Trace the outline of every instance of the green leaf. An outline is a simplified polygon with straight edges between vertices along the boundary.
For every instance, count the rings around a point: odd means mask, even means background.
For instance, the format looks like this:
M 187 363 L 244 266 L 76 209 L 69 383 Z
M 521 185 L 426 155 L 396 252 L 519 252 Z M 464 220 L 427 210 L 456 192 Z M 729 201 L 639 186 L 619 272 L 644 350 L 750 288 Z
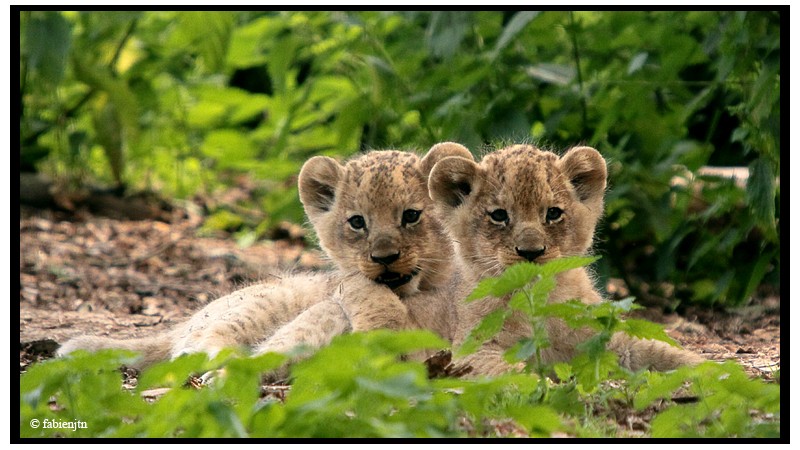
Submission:
M 531 436 L 538 437 L 550 437 L 556 431 L 563 429 L 562 419 L 550 406 L 513 406 L 505 409 L 505 412 L 518 423 L 527 429 Z
M 644 308 L 643 307 L 635 303 L 635 297 L 630 296 L 625 298 L 618 301 L 609 302 L 613 307 L 615 314 L 627 313 L 631 311 Z
M 591 314 L 592 309 L 587 305 L 578 300 L 571 300 L 567 302 L 548 304 L 537 309 L 537 316 L 544 317 L 551 317 L 563 319 L 571 328 L 578 328 L 587 326 L 598 330 L 602 328 Z
M 556 280 L 554 276 L 544 276 L 529 288 L 530 293 L 533 299 L 533 303 L 538 308 L 546 304 L 550 292 L 556 287 Z
M 759 227 L 770 241 L 777 242 L 775 207 L 776 188 L 775 181 L 775 171 L 768 159 L 762 156 L 750 165 L 750 174 L 747 184 L 747 191 L 748 205 Z
M 627 70 L 627 74 L 630 75 L 640 70 L 644 65 L 649 55 L 648 52 L 640 52 L 635 55 L 631 60 L 628 66 Z
M 111 71 L 104 67 L 93 65 L 86 55 L 73 52 L 71 56 L 73 70 L 77 79 L 98 91 L 105 93 L 108 102 L 112 104 L 115 117 L 117 117 L 123 131 L 125 139 L 131 144 L 138 140 L 139 134 L 140 107 L 138 98 L 124 79 L 116 77 Z
M 431 331 L 427 330 L 394 331 L 384 330 L 378 330 L 367 334 L 367 345 L 377 346 L 397 355 L 405 354 L 424 349 L 429 349 L 446 348 L 450 344 Z
M 536 354 L 536 351 L 539 347 L 533 339 L 524 339 L 510 347 L 504 354 L 506 361 L 513 363 L 524 361 L 528 361 L 532 356 Z
M 456 352 L 456 356 L 460 357 L 474 353 L 482 344 L 495 335 L 501 330 L 506 319 L 510 314 L 509 310 L 502 308 L 494 311 L 485 316 L 477 326 L 473 328 L 468 336 Z
M 201 151 L 207 156 L 214 158 L 220 168 L 235 168 L 252 160 L 257 157 L 257 148 L 246 135 L 238 131 L 222 129 L 209 132 L 206 137 L 201 147 Z
M 63 77 L 72 40 L 72 30 L 70 25 L 60 12 L 51 11 L 32 12 L 30 21 L 26 24 L 24 45 L 21 49 L 22 54 L 27 55 L 27 62 L 30 69 L 38 72 L 46 83 L 54 85 L 59 83 Z
M 498 278 L 486 278 L 481 280 L 478 284 L 467 297 L 464 301 L 469 302 L 482 299 L 491 296 L 494 289 L 494 286 L 497 282 Z
M 573 375 L 572 366 L 567 363 L 561 362 L 553 365 L 553 370 L 556 376 L 559 380 L 564 381 L 569 380 Z
M 610 333 L 606 332 L 603 332 L 596 334 L 585 341 L 575 346 L 578 351 L 583 353 L 591 360 L 596 360 L 601 359 L 602 355 L 606 353 L 606 346 L 610 338 Z
M 428 47 L 433 55 L 439 57 L 449 58 L 457 52 L 463 39 L 470 29 L 472 13 L 464 11 L 435 11 L 431 13 L 429 25 L 426 34 Z
M 543 272 L 543 268 L 535 263 L 525 262 L 521 262 L 513 265 L 507 268 L 497 279 L 497 281 L 492 287 L 491 295 L 497 297 L 501 297 L 525 286 L 532 281 Z
M 383 396 L 393 398 L 408 398 L 422 394 L 425 392 L 418 386 L 416 374 L 409 372 L 405 372 L 396 376 L 385 379 L 375 380 L 364 377 L 356 377 L 356 384 L 367 391 L 377 393 Z
M 224 119 L 229 109 L 227 106 L 221 103 L 206 101 L 200 101 L 189 110 L 187 116 L 187 121 L 188 125 L 194 128 L 201 129 L 218 127 L 224 123 Z
M 532 298 L 530 292 L 527 290 L 520 290 L 513 294 L 513 295 L 508 303 L 508 306 L 511 310 L 524 312 L 529 317 L 533 317 L 538 309 L 532 304 Z
M 549 393 L 548 405 L 558 412 L 569 417 L 586 417 L 586 411 L 585 398 L 581 396 L 580 390 L 576 388 L 574 384 L 570 383 L 562 383 L 555 386 Z M 559 380 L 569 380 L 570 376 L 564 377 L 559 376 Z
M 575 77 L 575 71 L 573 67 L 549 63 L 540 63 L 526 68 L 526 73 L 533 78 L 546 83 L 550 83 L 561 86 L 566 86 L 570 84 Z M 539 132 L 543 135 L 545 126 L 540 122 L 535 122 L 534 127 L 539 123 Z M 532 136 L 536 137 L 537 135 L 535 127 L 532 131 Z
M 235 19 L 234 13 L 230 12 L 189 11 L 178 14 L 176 34 L 177 43 L 181 43 L 196 46 L 208 71 L 215 72 L 222 69 L 227 56 L 228 46 Z
M 701 436 L 698 425 L 695 410 L 688 405 L 676 405 L 658 414 L 651 422 L 651 432 L 653 438 L 678 438 L 697 437 Z
M 490 59 L 496 59 L 502 50 L 507 47 L 510 42 L 534 19 L 540 14 L 540 11 L 521 11 L 516 13 L 504 28 L 502 33 L 490 55 Z
M 671 345 L 679 347 L 678 343 L 668 336 L 664 329 L 661 325 L 641 319 L 627 319 L 621 323 L 618 329 L 632 336 L 643 339 L 653 339 L 669 343 Z
M 686 379 L 687 374 L 687 370 L 681 368 L 674 372 L 669 374 L 654 372 L 649 374 L 645 389 L 638 392 L 634 399 L 634 407 L 638 410 L 642 410 L 658 399 L 662 399 L 669 398 L 675 390 L 681 387 Z
M 612 352 L 601 350 L 605 348 L 604 345 L 599 345 L 599 341 L 595 340 L 588 345 L 592 349 L 585 349 L 586 353 L 582 353 L 575 357 L 571 363 L 577 382 L 587 391 L 591 391 L 595 389 L 600 382 L 608 379 L 610 374 L 619 369 L 618 359 L 618 355 Z M 589 351 L 593 353 L 590 357 Z
M 227 210 L 218 210 L 206 219 L 200 231 L 237 231 L 243 224 L 243 220 L 241 216 Z
M 93 110 L 92 121 L 95 129 L 95 133 L 97 141 L 102 147 L 107 158 L 115 181 L 118 185 L 122 184 L 124 165 L 125 159 L 123 153 L 123 132 L 119 117 L 113 103 L 108 102 L 104 102 Z
M 143 371 L 138 381 L 138 387 L 142 390 L 157 387 L 180 387 L 185 383 L 190 375 L 198 373 L 202 373 L 208 359 L 207 355 L 203 353 L 195 353 L 181 356 L 171 361 L 167 361 L 156 364 Z
M 266 54 L 270 45 L 270 38 L 282 28 L 280 20 L 274 17 L 260 17 L 250 22 L 237 27 L 232 31 L 227 59 L 228 66 L 235 68 L 244 68 L 258 66 L 266 63 L 268 59 Z
M 541 271 L 541 276 L 552 276 L 562 272 L 586 266 L 599 260 L 600 256 L 593 256 L 581 257 L 576 256 L 570 257 L 560 258 L 550 261 L 543 265 L 539 266 Z

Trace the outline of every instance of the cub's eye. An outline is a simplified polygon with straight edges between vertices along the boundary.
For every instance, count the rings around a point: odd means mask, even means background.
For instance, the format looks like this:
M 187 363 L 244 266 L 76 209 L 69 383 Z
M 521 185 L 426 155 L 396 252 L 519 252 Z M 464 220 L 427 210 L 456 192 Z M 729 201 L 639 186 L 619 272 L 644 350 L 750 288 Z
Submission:
M 502 223 L 508 222 L 509 218 L 506 210 L 501 209 L 497 209 L 489 213 L 490 218 L 495 222 Z
M 348 222 L 353 229 L 358 230 L 363 229 L 365 226 L 365 222 L 363 217 L 359 215 L 356 215 L 349 218 Z
M 556 221 L 562 217 L 563 211 L 563 210 L 557 207 L 549 207 L 546 213 L 546 221 L 548 222 L 552 222 Z
M 419 219 L 422 211 L 409 209 L 403 212 L 402 219 L 402 225 L 412 224 L 416 223 Z

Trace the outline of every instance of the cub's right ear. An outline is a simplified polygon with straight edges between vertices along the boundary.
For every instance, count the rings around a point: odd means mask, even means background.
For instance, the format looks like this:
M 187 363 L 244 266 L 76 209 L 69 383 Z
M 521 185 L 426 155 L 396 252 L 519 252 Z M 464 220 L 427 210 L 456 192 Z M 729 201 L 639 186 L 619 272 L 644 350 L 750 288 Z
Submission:
M 464 203 L 467 197 L 477 191 L 480 174 L 480 167 L 472 160 L 457 156 L 449 156 L 436 163 L 431 171 L 428 182 L 429 195 L 439 205 L 451 208 L 455 208 Z
M 335 200 L 336 188 L 344 172 L 343 166 L 333 158 L 322 156 L 314 156 L 303 165 L 298 178 L 298 187 L 300 199 L 309 217 L 329 211 Z

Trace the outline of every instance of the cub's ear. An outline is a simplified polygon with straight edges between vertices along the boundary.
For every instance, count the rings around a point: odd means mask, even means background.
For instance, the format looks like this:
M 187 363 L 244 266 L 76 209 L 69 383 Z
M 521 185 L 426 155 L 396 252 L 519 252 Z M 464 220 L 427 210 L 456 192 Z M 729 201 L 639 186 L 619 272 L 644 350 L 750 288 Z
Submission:
M 344 169 L 340 163 L 330 157 L 316 156 L 310 159 L 303 165 L 298 178 L 298 189 L 301 202 L 310 218 L 330 210 L 335 199 L 336 189 L 339 181 L 343 175 Z
M 475 161 L 472 154 L 467 148 L 460 144 L 452 142 L 444 142 L 434 145 L 422 159 L 419 164 L 420 171 L 425 177 L 429 176 L 431 171 L 436 163 L 447 157 L 455 156 L 465 158 L 471 161 Z
M 595 206 L 601 209 L 606 183 L 607 173 L 606 162 L 599 152 L 593 148 L 583 146 L 570 149 L 560 158 L 559 162 L 563 171 L 576 191 L 581 202 L 588 204 L 590 207 Z
M 436 163 L 431 171 L 428 182 L 429 195 L 439 205 L 451 208 L 455 208 L 464 203 L 467 197 L 477 191 L 481 170 L 476 162 L 470 159 L 466 159 L 459 156 L 449 156 Z

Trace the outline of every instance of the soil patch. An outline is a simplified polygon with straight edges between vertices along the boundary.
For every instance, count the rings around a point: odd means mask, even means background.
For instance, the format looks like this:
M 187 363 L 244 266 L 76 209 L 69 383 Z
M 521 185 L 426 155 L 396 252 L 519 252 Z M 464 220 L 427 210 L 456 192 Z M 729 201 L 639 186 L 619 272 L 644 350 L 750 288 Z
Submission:
M 158 219 L 136 220 L 104 217 L 86 211 L 66 212 L 20 206 L 20 371 L 38 359 L 50 357 L 60 343 L 73 336 L 91 334 L 123 338 L 144 336 L 161 331 L 188 316 L 208 302 L 245 285 L 273 276 L 282 276 L 288 272 L 323 268 L 326 264 L 317 250 L 308 248 L 296 239 L 258 242 L 247 248 L 240 248 L 231 238 L 198 236 L 201 217 L 183 209 L 173 208 Z M 780 366 L 780 297 L 777 293 L 763 292 L 749 306 L 730 311 L 687 308 L 684 315 L 664 314 L 655 308 L 637 312 L 647 319 L 665 324 L 670 336 L 710 360 L 736 359 L 752 376 L 774 379 Z M 609 292 L 619 292 L 619 286 L 609 286 Z

